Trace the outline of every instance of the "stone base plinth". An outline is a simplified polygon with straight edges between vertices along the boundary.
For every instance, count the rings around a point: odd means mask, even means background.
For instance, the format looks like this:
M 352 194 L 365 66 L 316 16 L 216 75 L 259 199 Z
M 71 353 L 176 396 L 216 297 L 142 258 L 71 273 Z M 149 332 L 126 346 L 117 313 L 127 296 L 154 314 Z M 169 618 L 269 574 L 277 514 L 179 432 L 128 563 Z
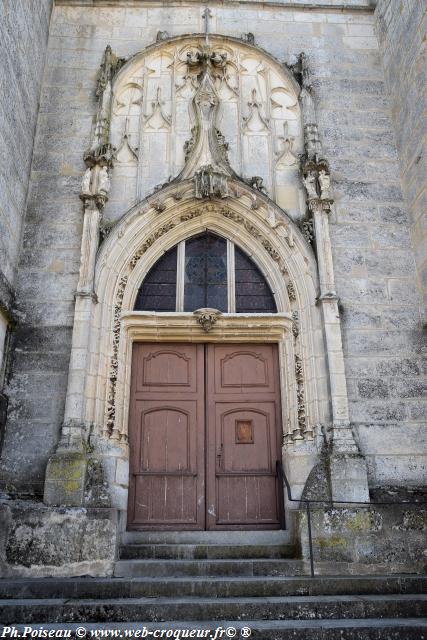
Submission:
M 369 502 L 369 491 L 366 461 L 361 455 L 349 453 L 331 453 L 329 461 L 331 496 L 334 501 L 345 502 L 345 501 L 356 502 Z
M 333 573 L 333 563 L 341 563 L 348 564 L 353 573 L 414 573 L 424 573 L 426 568 L 426 546 L 427 510 L 421 505 L 374 505 L 367 507 L 331 507 L 312 504 L 311 510 L 312 544 L 314 562 L 320 564 L 314 569 L 320 573 L 325 572 L 325 566 L 329 566 Z M 302 559 L 309 560 L 310 554 L 306 507 L 294 512 L 296 538 L 298 542 Z
M 44 494 L 44 501 L 46 505 L 59 506 L 79 506 L 83 505 L 84 499 L 85 485 L 88 461 L 85 453 L 81 452 L 58 452 L 49 459 L 46 471 Z
M 17 500 L 2 500 L 0 504 L 0 577 L 84 576 L 112 576 L 117 546 L 118 514 L 117 510 L 108 508 L 67 508 L 49 507 L 40 502 Z

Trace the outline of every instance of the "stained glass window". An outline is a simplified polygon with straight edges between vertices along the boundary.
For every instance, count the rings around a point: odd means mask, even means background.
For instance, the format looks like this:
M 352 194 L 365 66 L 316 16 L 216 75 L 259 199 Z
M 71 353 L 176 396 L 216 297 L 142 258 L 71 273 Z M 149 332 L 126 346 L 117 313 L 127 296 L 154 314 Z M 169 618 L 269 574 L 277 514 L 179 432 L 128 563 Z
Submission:
M 235 307 L 237 313 L 274 313 L 277 311 L 275 302 L 271 290 L 262 274 L 254 263 L 242 250 L 235 246 L 235 282 L 236 300 Z
M 154 265 L 147 275 L 138 293 L 135 305 L 135 310 L 144 311 L 176 311 L 176 305 L 177 264 L 177 247 L 175 247 L 164 254 Z
M 223 312 L 228 312 L 227 277 L 227 245 L 226 240 L 218 236 L 208 233 L 186 241 L 185 246 L 184 291 L 184 311 L 193 311 L 198 308 L 209 307 L 217 309 Z
M 135 305 L 137 311 L 182 311 L 190 312 L 203 307 L 211 307 L 223 312 L 234 311 L 238 313 L 277 313 L 274 297 L 266 280 L 252 259 L 231 242 L 212 233 L 207 232 L 189 239 L 164 254 L 148 273 L 138 293 Z M 230 264 L 235 266 L 230 271 Z

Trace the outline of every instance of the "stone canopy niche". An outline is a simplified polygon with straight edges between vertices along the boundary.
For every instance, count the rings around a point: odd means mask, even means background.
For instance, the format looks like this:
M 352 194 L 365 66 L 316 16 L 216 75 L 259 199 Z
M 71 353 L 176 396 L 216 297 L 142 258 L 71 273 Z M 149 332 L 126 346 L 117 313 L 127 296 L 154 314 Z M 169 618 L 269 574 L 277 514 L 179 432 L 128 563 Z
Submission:
M 299 156 L 303 151 L 302 123 L 298 98 L 299 87 L 289 72 L 256 49 L 240 41 L 231 42 L 211 35 L 209 48 L 202 37 L 176 39 L 148 49 L 134 57 L 116 76 L 112 89 L 110 141 L 115 150 L 114 169 L 110 197 L 104 215 L 106 219 L 115 220 L 136 201 L 140 201 L 162 185 L 197 168 L 209 167 L 208 175 L 201 176 L 201 182 L 215 181 L 218 187 L 211 185 L 212 193 L 225 189 L 220 180 L 226 163 L 230 173 L 250 181 L 265 192 L 294 219 L 299 219 L 304 215 L 305 205 L 298 174 Z M 215 138 L 216 158 L 210 156 L 208 146 L 200 139 L 208 128 Z M 198 158 L 190 159 L 198 144 Z

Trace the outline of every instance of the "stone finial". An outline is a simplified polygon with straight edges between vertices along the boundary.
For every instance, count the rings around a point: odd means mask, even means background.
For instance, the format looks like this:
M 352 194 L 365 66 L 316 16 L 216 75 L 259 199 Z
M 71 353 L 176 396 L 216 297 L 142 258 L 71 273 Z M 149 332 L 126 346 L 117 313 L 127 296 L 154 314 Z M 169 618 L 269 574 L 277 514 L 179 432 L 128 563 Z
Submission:
M 156 43 L 161 42 L 168 39 L 169 38 L 169 34 L 168 31 L 164 30 L 159 30 L 156 35 Z
M 107 45 L 103 55 L 98 75 L 96 92 L 96 96 L 100 97 L 108 85 L 112 80 L 115 75 L 127 60 L 124 58 L 120 58 L 113 53 L 110 45 Z
M 242 35 L 242 40 L 248 43 L 249 44 L 254 45 L 255 43 L 255 37 L 253 33 L 251 32 L 247 32 Z

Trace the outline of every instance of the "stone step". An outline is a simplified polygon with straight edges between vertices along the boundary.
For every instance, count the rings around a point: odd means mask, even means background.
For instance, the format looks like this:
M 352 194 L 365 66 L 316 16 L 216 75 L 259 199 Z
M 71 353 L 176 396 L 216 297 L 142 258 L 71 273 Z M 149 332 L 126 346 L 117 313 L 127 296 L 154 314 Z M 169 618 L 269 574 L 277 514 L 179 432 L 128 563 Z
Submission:
M 381 618 L 390 616 L 391 611 L 396 618 L 413 618 L 426 616 L 427 595 L 400 594 L 398 595 L 328 596 L 306 596 L 243 598 L 157 598 L 85 599 L 8 599 L 0 602 L 0 618 L 3 624 L 23 623 L 30 624 L 84 621 L 111 622 L 131 622 L 179 620 L 193 620 L 220 621 L 227 619 L 258 620 Z
M 295 546 L 288 544 L 211 544 L 165 544 L 126 544 L 121 547 L 120 554 L 120 559 L 238 559 L 242 558 L 246 559 L 267 558 L 265 559 L 280 558 L 290 558 L 295 557 Z
M 372 618 L 370 619 L 296 620 L 270 620 L 266 621 L 258 620 L 231 620 L 210 624 L 200 621 L 168 621 L 164 623 L 148 623 L 139 621 L 135 623 L 111 623 L 107 625 L 100 623 L 85 623 L 85 628 L 89 635 L 104 630 L 121 633 L 127 633 L 139 631 L 145 627 L 148 632 L 185 630 L 192 631 L 208 630 L 213 634 L 209 637 L 214 637 L 216 629 L 226 630 L 231 629 L 236 630 L 236 638 L 244 637 L 241 633 L 242 629 L 251 629 L 250 639 L 264 640 L 427 640 L 427 619 L 413 618 Z M 68 624 L 48 624 L 42 626 L 45 631 L 69 630 L 73 632 L 82 626 L 80 622 Z M 19 632 L 24 631 L 25 625 L 15 625 Z M 232 636 L 223 633 L 217 637 L 227 638 Z
M 115 562 L 114 577 L 161 577 L 184 576 L 217 576 L 221 575 L 236 576 L 291 576 L 308 574 L 307 564 L 300 560 L 272 559 L 232 559 L 228 560 L 213 559 L 209 560 L 123 560 Z
M 209 597 L 288 596 L 394 594 L 408 593 L 415 594 L 425 593 L 427 589 L 427 576 L 410 577 L 404 576 L 358 577 L 299 577 L 215 577 L 135 578 L 131 579 L 119 578 L 72 578 L 64 579 L 56 578 L 0 580 L 0 599 L 22 599 L 59 598 L 64 599 L 77 598 L 81 599 L 150 597 L 191 596 Z
M 121 539 L 122 544 L 205 544 L 222 544 L 226 545 L 233 544 L 247 544 L 266 545 L 290 544 L 292 541 L 289 531 L 285 530 L 263 530 L 261 531 L 129 531 L 123 532 Z

